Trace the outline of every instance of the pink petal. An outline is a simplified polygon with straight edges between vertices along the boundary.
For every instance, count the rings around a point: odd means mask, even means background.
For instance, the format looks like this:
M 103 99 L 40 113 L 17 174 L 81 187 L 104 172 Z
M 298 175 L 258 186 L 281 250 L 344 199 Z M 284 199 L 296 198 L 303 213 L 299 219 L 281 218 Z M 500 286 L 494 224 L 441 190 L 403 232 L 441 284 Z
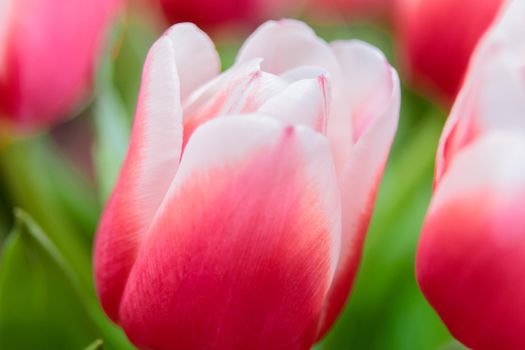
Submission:
M 232 114 L 255 112 L 266 100 L 283 90 L 287 84 L 284 80 L 274 75 L 262 71 L 260 67 L 260 60 L 253 60 L 244 64 L 235 66 L 223 74 L 207 84 L 203 86 L 192 94 L 184 106 L 184 144 L 186 144 L 195 130 L 203 123 L 217 117 Z
M 369 114 L 378 112 L 371 110 L 373 106 L 383 107 L 383 99 L 388 99 L 391 87 L 382 83 L 389 75 L 389 65 L 378 50 L 358 41 L 342 42 L 334 44 L 332 48 L 302 22 L 291 20 L 269 21 L 259 27 L 245 43 L 238 54 L 237 62 L 241 63 L 254 58 L 263 58 L 262 69 L 281 75 L 286 79 L 296 79 L 302 75 L 312 74 L 312 67 L 324 68 L 328 73 L 332 86 L 332 98 L 328 128 L 328 135 L 331 141 L 337 169 L 340 173 L 351 146 L 362 130 L 353 131 L 354 127 L 365 129 L 367 121 L 374 119 Z M 369 102 L 373 95 L 373 102 Z
M 329 329 L 339 314 L 350 292 L 359 262 L 363 243 L 373 208 L 377 189 L 382 176 L 396 129 L 399 115 L 400 95 L 399 81 L 395 71 L 375 49 L 358 42 L 349 42 L 334 44 L 335 51 L 347 76 L 347 90 L 352 109 L 352 116 L 356 126 L 356 141 L 346 153 L 339 175 L 342 203 L 342 248 L 337 271 L 325 306 L 324 317 L 320 325 L 320 338 Z M 353 77 L 357 82 L 351 81 Z
M 479 135 L 492 130 L 505 129 L 518 129 L 525 130 L 525 82 L 525 42 L 523 38 L 525 34 L 525 3 L 518 1 L 510 1 L 499 18 L 478 46 L 473 56 L 466 79 L 451 112 L 440 141 L 436 163 L 436 183 L 439 182 L 454 154 L 470 143 Z
M 140 348 L 171 349 L 175 346 L 182 349 L 308 349 L 315 340 L 319 313 L 339 254 L 340 219 L 339 196 L 335 171 L 326 139 L 308 128 L 284 125 L 270 118 L 246 116 L 215 119 L 200 127 L 189 142 L 176 177 L 142 248 L 129 280 L 121 308 L 122 323 L 130 339 Z
M 289 69 L 279 74 L 280 77 L 290 83 L 305 79 L 312 79 L 316 78 L 320 76 L 328 76 L 329 74 L 327 70 L 321 67 L 317 66 L 310 66 L 304 65 L 306 66 L 301 66 Z
M 465 0 L 461 1 L 451 0 L 395 0 L 393 8 L 395 13 L 393 17 L 396 37 L 396 43 L 400 64 L 405 72 L 406 80 L 420 91 L 430 93 L 448 108 L 451 102 L 455 99 L 460 88 L 469 64 L 470 59 L 480 39 L 494 21 L 499 10 L 507 0 Z
M 331 79 L 339 79 L 340 71 L 337 61 L 326 42 L 316 36 L 312 29 L 302 22 L 294 20 L 282 20 L 278 21 L 269 21 L 261 25 L 246 41 L 240 50 L 237 58 L 236 65 L 257 58 L 263 58 L 262 69 L 275 74 L 280 74 L 286 71 L 303 65 L 310 66 L 317 66 L 326 69 L 329 73 Z
M 0 2 L 0 60 L 0 78 L 6 73 L 4 71 L 6 68 L 4 61 L 7 54 L 6 50 L 9 46 L 5 44 L 8 40 L 8 36 L 11 30 L 12 22 L 13 21 L 16 1 L 14 0 L 4 0 Z
M 381 52 L 373 46 L 357 40 L 350 41 L 337 41 L 331 44 L 334 53 L 342 69 L 343 84 L 339 88 L 339 93 L 334 93 L 334 98 L 330 121 L 328 125 L 328 135 L 331 140 L 338 173 L 342 170 L 350 155 L 353 144 L 357 142 L 366 129 L 389 108 L 393 87 L 391 73 L 392 69 Z
M 180 102 L 179 81 L 174 58 L 174 49 L 169 38 L 164 36 L 155 43 L 149 53 L 145 64 L 140 95 L 128 153 L 116 186 L 106 207 L 98 230 L 94 255 L 95 277 L 98 295 L 105 310 L 115 322 L 119 321 L 118 310 L 122 293 L 135 258 L 137 249 L 153 218 L 177 170 L 181 154 L 182 138 L 182 114 Z
M 50 2 L 37 0 L 11 1 L 4 1 L 0 13 L 0 27 L 0 118 L 7 118 L 18 126 L 24 128 L 40 127 L 64 118 L 89 91 L 95 65 L 105 45 L 105 39 L 108 34 L 110 25 L 120 5 L 120 0 L 85 0 L 61 2 Z
M 191 23 L 180 23 L 173 26 L 164 34 L 171 39 L 175 54 L 175 59 L 180 78 L 181 90 L 181 98 L 183 101 L 197 88 L 217 76 L 220 71 L 220 59 L 211 40 L 206 34 Z
M 523 278 L 525 264 L 525 133 L 509 131 L 495 131 L 487 134 L 465 147 L 454 157 L 435 192 L 424 226 L 417 253 L 416 270 L 417 278 L 422 291 L 455 337 L 470 348 L 479 349 L 521 349 L 525 347 L 523 335 L 525 320 L 523 313 L 525 306 L 525 285 Z
M 305 79 L 297 81 L 291 84 L 282 92 L 269 99 L 259 109 L 259 113 L 267 114 L 276 118 L 284 123 L 306 125 L 321 133 L 326 133 L 326 127 L 328 119 L 328 110 L 330 103 L 330 88 L 326 75 L 321 75 L 313 79 Z
M 353 130 L 353 140 L 358 140 L 362 133 L 377 116 L 384 112 L 385 106 L 390 102 L 392 95 L 391 68 L 381 51 L 367 43 L 356 40 L 350 41 L 337 41 L 330 44 L 342 68 L 345 79 L 345 83 L 344 87 L 346 98 L 346 103 L 351 107 Z

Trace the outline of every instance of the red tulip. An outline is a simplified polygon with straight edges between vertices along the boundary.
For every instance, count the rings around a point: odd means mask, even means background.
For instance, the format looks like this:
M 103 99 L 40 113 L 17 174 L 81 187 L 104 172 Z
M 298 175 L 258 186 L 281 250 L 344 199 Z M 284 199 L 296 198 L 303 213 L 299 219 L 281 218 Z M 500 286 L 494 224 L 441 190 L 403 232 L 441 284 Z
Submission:
M 110 21 L 120 4 L 120 0 L 86 0 L 70 1 L 48 0 L 9 0 L 0 2 L 0 119 L 5 119 L 9 123 L 22 128 L 43 126 L 63 118 L 88 91 L 96 61 L 103 48 L 103 38 L 108 32 Z
M 523 278 L 525 269 L 525 1 L 515 0 L 509 4 L 502 16 L 476 49 L 465 83 L 454 106 L 441 140 L 437 160 L 435 191 L 425 223 L 417 254 L 417 277 L 422 291 L 455 337 L 469 347 L 475 349 L 502 349 L 509 350 L 525 348 L 525 283 Z
M 111 319 L 122 326 L 133 343 L 145 349 L 307 349 L 329 329 L 346 301 L 356 271 L 376 192 L 397 124 L 399 101 L 398 77 L 379 51 L 360 41 L 341 41 L 329 45 L 317 37 L 312 30 L 301 22 L 285 20 L 263 24 L 244 44 L 233 67 L 219 75 L 219 59 L 209 38 L 190 23 L 175 25 L 153 45 L 146 60 L 139 102 L 128 155 L 99 227 L 95 247 L 95 280 L 100 301 Z
M 170 23 L 186 22 L 187 21 L 195 23 L 200 26 L 206 28 L 216 28 L 220 26 L 237 24 L 241 23 L 248 24 L 258 23 L 262 20 L 276 16 L 281 17 L 292 8 L 297 6 L 298 0 L 217 0 L 213 1 L 207 0 L 155 0 L 160 2 L 161 8 L 165 16 Z
M 433 95 L 442 102 L 449 104 L 453 101 L 460 87 L 472 53 L 477 43 L 492 22 L 502 4 L 506 0 L 396 0 L 394 20 L 397 34 L 398 51 L 403 67 L 407 74 L 411 84 Z

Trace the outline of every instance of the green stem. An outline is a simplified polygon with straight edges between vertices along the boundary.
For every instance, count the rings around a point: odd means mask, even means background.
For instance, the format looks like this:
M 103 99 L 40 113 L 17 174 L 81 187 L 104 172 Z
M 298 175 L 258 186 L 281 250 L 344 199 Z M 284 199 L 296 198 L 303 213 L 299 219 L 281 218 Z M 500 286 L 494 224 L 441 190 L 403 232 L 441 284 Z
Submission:
M 24 230 L 19 228 L 18 232 L 24 232 L 30 235 L 44 250 L 53 261 L 60 268 L 71 285 L 88 316 L 100 332 L 108 346 L 112 349 L 126 350 L 130 350 L 134 349 L 127 340 L 123 332 L 108 319 L 102 311 L 94 293 L 83 287 L 82 283 L 78 278 L 78 276 L 65 259 L 63 255 L 48 238 L 44 232 L 28 214 L 18 208 L 15 212 L 18 227 L 26 225 L 28 229 Z

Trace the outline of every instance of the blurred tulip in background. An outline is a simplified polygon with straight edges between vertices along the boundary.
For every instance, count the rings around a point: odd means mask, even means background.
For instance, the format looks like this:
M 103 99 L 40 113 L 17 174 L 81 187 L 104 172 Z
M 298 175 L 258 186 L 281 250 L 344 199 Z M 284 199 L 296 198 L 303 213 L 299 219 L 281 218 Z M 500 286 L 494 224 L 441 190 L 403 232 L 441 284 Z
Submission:
M 504 0 L 396 0 L 392 19 L 397 39 L 396 43 L 401 65 L 406 74 L 406 78 L 411 84 L 427 93 L 432 95 L 440 102 L 450 105 L 454 99 L 460 87 L 472 53 L 478 41 L 496 16 Z
M 311 10 L 312 14 L 318 16 L 323 16 L 336 20 L 343 20 L 352 21 L 356 20 L 360 21 L 365 20 L 388 21 L 390 20 L 392 7 L 394 3 L 394 0 L 307 0 L 307 5 Z
M 268 18 L 279 18 L 291 12 L 300 8 L 301 0 L 194 0 L 190 1 L 182 0 L 150 0 L 151 2 L 160 4 L 163 13 L 170 24 L 181 22 L 190 22 L 194 23 L 200 27 L 209 30 L 215 30 L 230 26 L 253 26 L 258 24 Z
M 501 17 L 476 49 L 464 84 L 457 99 L 442 136 L 438 152 L 434 194 L 429 212 L 425 222 L 417 256 L 417 277 L 422 291 L 455 337 L 469 347 L 475 349 L 525 349 L 525 314 L 525 285 L 523 278 L 525 267 L 525 52 L 525 1 L 515 0 L 509 3 Z
M 140 348 L 155 349 L 308 349 L 325 334 L 342 310 L 353 282 L 378 187 L 397 125 L 400 93 L 397 74 L 378 49 L 359 41 L 343 41 L 327 44 L 301 21 L 266 22 L 244 43 L 232 68 L 219 75 L 220 60 L 210 39 L 191 23 L 172 26 L 152 47 L 145 64 L 139 101 L 127 157 L 116 186 L 104 212 L 97 234 L 94 257 L 96 285 L 102 305 L 111 319 L 122 326 L 131 340 Z
M 109 33 L 111 22 L 120 6 L 120 0 L 83 0 L 71 1 L 49 0 L 8 0 L 0 2 L 0 117 L 4 123 L 19 128 L 41 127 L 68 117 L 68 113 L 89 94 L 95 66 L 104 47 L 104 39 Z

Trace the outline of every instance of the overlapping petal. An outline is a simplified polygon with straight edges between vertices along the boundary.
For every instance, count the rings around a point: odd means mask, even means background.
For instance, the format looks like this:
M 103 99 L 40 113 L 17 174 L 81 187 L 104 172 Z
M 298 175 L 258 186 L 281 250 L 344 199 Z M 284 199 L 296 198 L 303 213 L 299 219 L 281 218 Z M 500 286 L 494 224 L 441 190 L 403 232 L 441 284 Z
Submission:
M 336 59 L 327 43 L 315 35 L 312 29 L 300 21 L 292 20 L 281 20 L 279 21 L 269 21 L 260 26 L 246 41 L 239 51 L 236 62 L 237 64 L 249 61 L 255 58 L 262 58 L 262 67 L 265 71 L 276 74 L 280 74 L 288 70 L 302 66 L 315 66 L 322 67 L 328 71 L 331 79 L 336 80 L 340 78 L 340 69 Z
M 484 136 L 467 146 L 455 156 L 436 190 L 424 226 L 417 254 L 416 269 L 418 281 L 425 296 L 436 310 L 454 336 L 473 349 L 522 349 L 525 345 L 523 338 L 525 323 L 522 311 L 525 306 L 525 284 L 522 279 L 525 267 L 525 243 L 523 235 L 525 231 L 525 133 L 509 131 L 495 131 Z
M 233 67 L 216 77 L 214 48 L 204 34 L 187 24 L 172 28 L 155 45 L 146 64 L 143 86 L 128 157 L 99 229 L 95 254 L 97 289 L 107 313 L 123 327 L 130 338 L 140 348 L 167 349 L 174 348 L 255 349 L 307 349 L 327 331 L 343 307 L 354 279 L 377 188 L 396 128 L 399 108 L 399 84 L 396 73 L 377 49 L 357 41 L 340 42 L 330 46 L 299 21 L 284 20 L 264 23 L 247 41 Z M 192 62 L 213 65 L 201 75 L 193 73 Z
M 181 99 L 183 101 L 197 88 L 217 76 L 220 71 L 220 59 L 210 38 L 192 23 L 180 23 L 170 28 L 165 34 L 171 41 L 173 46 L 176 65 L 178 69 L 181 88 Z
M 288 126 L 269 118 L 254 116 L 240 116 L 217 119 L 205 124 L 197 130 L 186 148 L 179 171 L 149 232 L 130 277 L 121 308 L 122 324 L 135 344 L 142 348 L 171 349 L 175 338 L 179 348 L 247 349 L 308 349 L 313 342 L 319 314 L 339 253 L 340 212 L 339 195 L 335 171 L 326 139 L 307 128 Z
M 259 108 L 259 112 L 265 114 L 275 117 L 283 123 L 298 124 L 308 125 L 311 129 L 316 130 L 321 133 L 326 134 L 327 125 L 329 117 L 330 95 L 331 95 L 329 83 L 327 77 L 322 74 L 313 79 L 302 79 L 291 84 L 279 94 L 268 100 Z
M 525 131 L 525 120 L 522 116 L 525 109 L 525 47 L 525 29 L 522 24 L 525 20 L 525 3 L 518 1 L 510 1 L 505 10 L 495 24 L 477 48 L 472 60 L 464 85 L 454 105 L 440 140 L 436 162 L 436 184 L 440 179 L 453 155 L 478 136 L 490 130 L 518 128 Z
M 395 71 L 380 52 L 366 44 L 359 42 L 339 42 L 334 45 L 334 50 L 345 72 L 346 90 L 351 97 L 346 102 L 350 104 L 351 120 L 355 126 L 355 142 L 348 151 L 344 152 L 344 159 L 339 176 L 339 183 L 343 213 L 341 253 L 337 271 L 325 307 L 323 320 L 321 322 L 320 337 L 326 332 L 338 316 L 350 292 L 361 256 L 362 247 L 375 201 L 376 192 L 384 170 L 398 122 L 400 97 L 399 80 Z
M 128 153 L 116 186 L 107 205 L 98 230 L 95 248 L 95 276 L 98 294 L 104 308 L 113 321 L 119 321 L 118 310 L 121 296 L 136 255 L 137 249 L 149 227 L 154 216 L 177 170 L 182 148 L 182 114 L 178 73 L 174 58 L 174 48 L 169 38 L 164 36 L 154 44 L 150 51 L 145 64 L 141 91 Z
M 316 36 L 312 29 L 301 22 L 294 20 L 281 20 L 279 21 L 269 21 L 260 26 L 246 41 L 239 52 L 236 63 L 241 63 L 256 57 L 262 58 L 262 68 L 272 73 L 281 75 L 287 79 L 298 79 L 303 75 L 307 77 L 315 72 L 316 67 L 325 70 L 333 88 L 330 109 L 331 113 L 327 131 L 332 145 L 337 171 L 342 160 L 338 150 L 344 149 L 348 150 L 352 142 L 352 126 L 350 113 L 345 100 L 348 96 L 344 90 L 344 81 L 342 69 L 334 53 L 328 44 L 320 38 Z M 330 124 L 337 125 L 337 127 L 331 127 Z
M 257 59 L 232 67 L 229 71 L 206 84 L 192 94 L 184 106 L 184 145 L 188 142 L 193 132 L 202 124 L 217 117 L 232 114 L 255 112 L 260 107 L 270 98 L 284 89 L 288 85 L 285 81 L 277 76 L 261 70 L 261 59 Z
M 525 51 L 524 38 L 525 2 L 510 1 L 504 12 L 476 50 L 468 75 L 445 128 L 438 148 L 434 193 L 418 249 L 416 265 L 417 278 L 422 291 L 455 337 L 469 347 L 476 349 L 523 349 L 524 343 L 525 319 L 521 312 L 525 305 L 525 285 L 521 282 L 525 267 L 525 200 Z

